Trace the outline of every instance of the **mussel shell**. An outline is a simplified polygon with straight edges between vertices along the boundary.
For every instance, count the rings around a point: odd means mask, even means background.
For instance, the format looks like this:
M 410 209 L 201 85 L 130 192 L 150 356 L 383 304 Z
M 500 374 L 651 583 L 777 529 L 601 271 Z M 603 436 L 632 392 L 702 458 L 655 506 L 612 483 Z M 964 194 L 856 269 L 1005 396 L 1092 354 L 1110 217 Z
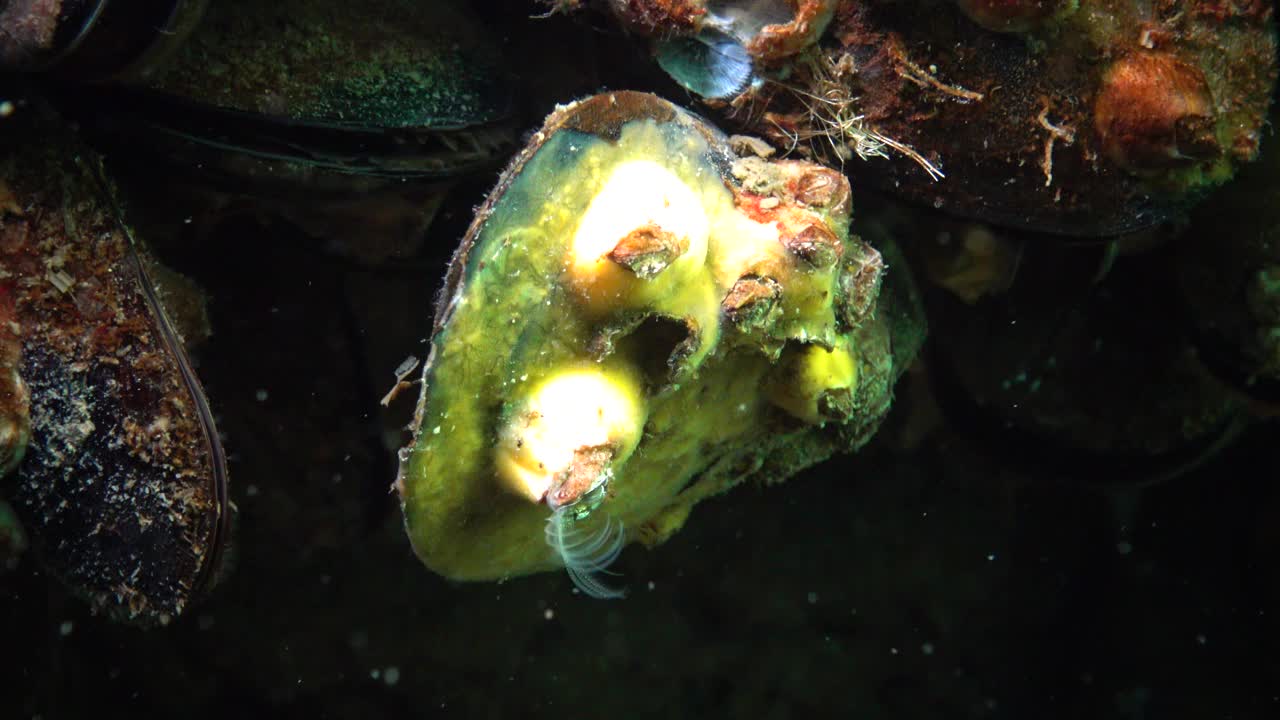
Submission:
M 1274 414 L 1280 409 L 1280 301 L 1273 282 L 1266 282 L 1280 267 L 1280 144 L 1269 142 L 1263 148 L 1259 162 L 1245 169 L 1231 189 L 1213 196 L 1194 211 L 1176 249 L 1175 271 L 1179 292 L 1178 310 L 1186 319 L 1187 329 L 1202 364 L 1241 394 L 1257 402 L 1259 412 Z
M 510 111 L 511 90 L 498 46 L 465 4 L 452 0 L 424 3 L 411 0 L 287 0 L 267 4 L 250 0 L 229 0 L 212 5 L 198 28 L 168 64 L 147 80 L 146 87 L 160 94 L 184 98 L 201 105 L 326 126 L 369 128 L 460 128 L 499 120 Z
M 210 7 L 205 19 L 171 61 L 145 81 L 127 86 L 79 86 L 57 90 L 59 106 L 82 123 L 116 168 L 138 170 L 145 178 L 160 174 L 256 201 L 286 203 L 285 215 L 297 215 L 377 193 L 420 192 L 474 173 L 491 172 L 513 150 L 512 89 L 498 47 L 459 3 L 373 0 L 358 3 L 289 1 L 280 3 L 220 2 Z
M 96 158 L 56 116 L 37 105 L 24 105 L 5 123 L 3 180 L 15 203 L 0 223 L 0 275 L 13 289 L 21 345 L 20 374 L 31 392 L 31 436 L 24 459 L 4 488 L 47 568 L 100 611 L 141 624 L 163 623 L 179 614 L 212 585 L 228 533 L 230 516 L 225 459 L 209 405 L 160 298 L 164 291 L 149 278 L 150 259 L 124 223 Z
M 111 155 L 113 163 L 161 170 L 224 190 L 314 200 L 318 196 L 363 194 L 411 183 L 439 183 L 491 169 L 512 147 L 513 130 L 506 122 L 460 128 L 391 128 L 294 120 L 202 105 L 183 98 L 162 95 L 146 91 L 79 89 L 59 96 L 59 104 L 84 123 L 97 145 Z M 112 102 L 111 110 L 94 115 L 90 111 L 96 104 Z
M 1126 486 L 1151 484 L 1178 477 L 1228 445 L 1246 425 L 1242 402 L 1198 365 L 1173 307 L 1174 291 L 1161 255 L 1119 260 L 1102 282 L 1095 281 L 1098 255 L 1092 248 L 1063 245 L 1029 237 L 1014 281 L 1008 291 L 967 304 L 938 286 L 924 294 L 934 332 L 927 363 L 936 400 L 952 426 L 987 448 L 994 457 L 1022 468 L 1035 477 L 1076 484 Z

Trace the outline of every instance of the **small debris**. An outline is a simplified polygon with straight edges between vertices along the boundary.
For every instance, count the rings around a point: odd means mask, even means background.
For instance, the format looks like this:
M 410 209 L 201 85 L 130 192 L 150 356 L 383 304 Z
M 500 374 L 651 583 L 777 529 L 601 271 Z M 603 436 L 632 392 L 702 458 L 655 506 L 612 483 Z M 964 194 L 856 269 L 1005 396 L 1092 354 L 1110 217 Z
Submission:
M 764 140 L 756 137 L 743 135 L 733 135 L 728 138 L 732 150 L 741 157 L 750 154 L 762 158 L 768 158 L 775 154 L 775 148 Z
M 416 356 L 410 355 L 403 360 L 397 367 L 394 373 L 397 380 L 402 380 L 415 370 L 418 366 L 420 361 Z
M 1038 122 L 1049 134 L 1044 146 L 1043 157 L 1041 163 L 1041 168 L 1045 176 L 1045 188 L 1052 184 L 1052 154 L 1055 142 L 1060 141 L 1065 145 L 1069 146 L 1073 144 L 1075 139 L 1075 129 L 1067 125 L 1055 125 L 1048 120 L 1050 106 L 1046 103 L 1037 117 Z
M 416 356 L 410 355 L 403 360 L 397 367 L 395 371 L 396 383 L 380 401 L 381 406 L 386 407 L 404 390 L 411 386 L 413 382 L 405 379 L 418 368 L 420 361 Z
M 67 293 L 74 284 L 74 278 L 61 269 L 47 272 L 47 278 L 52 285 L 60 292 Z

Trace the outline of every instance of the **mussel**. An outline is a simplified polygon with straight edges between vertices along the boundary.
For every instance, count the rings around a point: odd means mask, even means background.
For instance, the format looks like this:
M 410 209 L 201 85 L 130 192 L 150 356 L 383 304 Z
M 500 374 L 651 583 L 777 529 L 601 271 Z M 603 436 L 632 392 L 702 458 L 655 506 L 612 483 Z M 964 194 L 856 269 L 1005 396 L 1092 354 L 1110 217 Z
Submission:
M 1201 365 L 1178 312 L 1178 295 L 1170 265 L 1177 243 L 1169 241 L 1139 257 L 1112 258 L 1092 245 L 1064 245 L 1010 231 L 995 233 L 972 229 L 966 233 L 939 231 L 949 245 L 1009 244 L 1015 257 L 1011 266 L 997 249 L 986 254 L 962 275 L 974 279 L 996 273 L 1004 276 L 984 294 L 973 292 L 971 283 L 934 284 L 923 292 L 933 331 L 926 361 L 934 395 L 950 426 L 985 447 L 992 457 L 1041 479 L 1074 485 L 1139 488 L 1180 477 L 1229 445 L 1250 422 L 1243 401 Z
M 209 405 L 186 355 L 182 334 L 166 310 L 166 296 L 177 289 L 156 283 L 157 266 L 126 223 L 97 156 L 55 115 L 40 103 L 22 101 L 4 124 L 0 147 L 0 297 L 6 321 L 3 338 L 6 380 L 17 378 L 2 392 L 6 424 L 18 403 L 12 403 L 18 385 L 28 408 L 29 431 L 21 457 L 0 487 L 13 506 L 45 567 L 98 610 L 143 625 L 162 624 L 175 617 L 213 585 L 228 536 L 231 508 L 228 500 L 225 458 Z
M 454 256 L 440 300 L 410 446 L 402 450 L 398 487 L 413 548 L 430 568 L 453 579 L 501 579 L 564 566 L 584 593 L 612 598 L 618 591 L 598 576 L 629 540 L 659 544 L 682 526 L 694 504 L 751 478 L 774 484 L 834 454 L 859 448 L 871 436 L 890 405 L 894 383 L 923 342 L 924 324 L 902 264 L 887 280 L 881 252 L 849 233 L 850 188 L 844 175 L 818 164 L 735 155 L 726 137 L 705 121 L 651 94 L 616 91 L 558 108 L 503 174 Z
M 256 2 L 232 0 L 212 4 L 199 25 L 169 59 L 141 80 L 120 84 L 71 85 L 58 93 L 60 108 L 86 126 L 95 145 L 108 155 L 113 169 L 152 189 L 158 176 L 179 195 L 174 205 L 202 225 L 235 212 L 279 217 L 354 255 L 371 261 L 408 252 L 420 242 L 446 188 L 458 179 L 495 170 L 514 148 L 512 87 L 496 43 L 463 3 L 398 0 Z

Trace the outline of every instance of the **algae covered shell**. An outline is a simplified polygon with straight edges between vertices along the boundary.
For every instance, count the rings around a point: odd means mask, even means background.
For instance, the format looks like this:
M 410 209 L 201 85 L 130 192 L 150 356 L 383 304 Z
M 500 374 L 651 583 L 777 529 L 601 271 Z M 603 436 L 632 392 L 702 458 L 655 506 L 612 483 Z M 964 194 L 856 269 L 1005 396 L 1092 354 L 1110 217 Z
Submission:
M 751 477 L 774 483 L 837 452 L 853 450 L 867 440 L 888 407 L 894 380 L 918 348 L 923 332 L 917 309 L 902 293 L 880 293 L 885 266 L 878 251 L 848 233 L 849 185 L 841 174 L 813 163 L 736 156 L 725 137 L 705 121 L 653 95 L 618 91 L 558 108 L 502 176 L 454 256 L 440 300 L 410 446 L 402 450 L 398 488 L 412 545 L 429 568 L 454 579 L 497 579 L 565 566 L 583 591 L 597 596 L 615 594 L 596 577 L 630 539 L 656 545 L 680 528 L 694 503 Z

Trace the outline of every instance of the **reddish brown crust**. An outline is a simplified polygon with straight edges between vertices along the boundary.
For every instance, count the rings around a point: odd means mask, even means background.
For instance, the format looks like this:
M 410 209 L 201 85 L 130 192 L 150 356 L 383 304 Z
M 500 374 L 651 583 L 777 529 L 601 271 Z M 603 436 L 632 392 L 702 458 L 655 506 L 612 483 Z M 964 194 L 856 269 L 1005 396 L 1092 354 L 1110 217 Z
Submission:
M 1270 20 L 1274 12 L 1274 4 L 1268 0 L 1193 0 L 1190 4 L 1190 11 L 1193 16 L 1211 19 L 1218 22 L 1224 22 L 1235 19 L 1243 19 L 1256 23 L 1262 23 Z

